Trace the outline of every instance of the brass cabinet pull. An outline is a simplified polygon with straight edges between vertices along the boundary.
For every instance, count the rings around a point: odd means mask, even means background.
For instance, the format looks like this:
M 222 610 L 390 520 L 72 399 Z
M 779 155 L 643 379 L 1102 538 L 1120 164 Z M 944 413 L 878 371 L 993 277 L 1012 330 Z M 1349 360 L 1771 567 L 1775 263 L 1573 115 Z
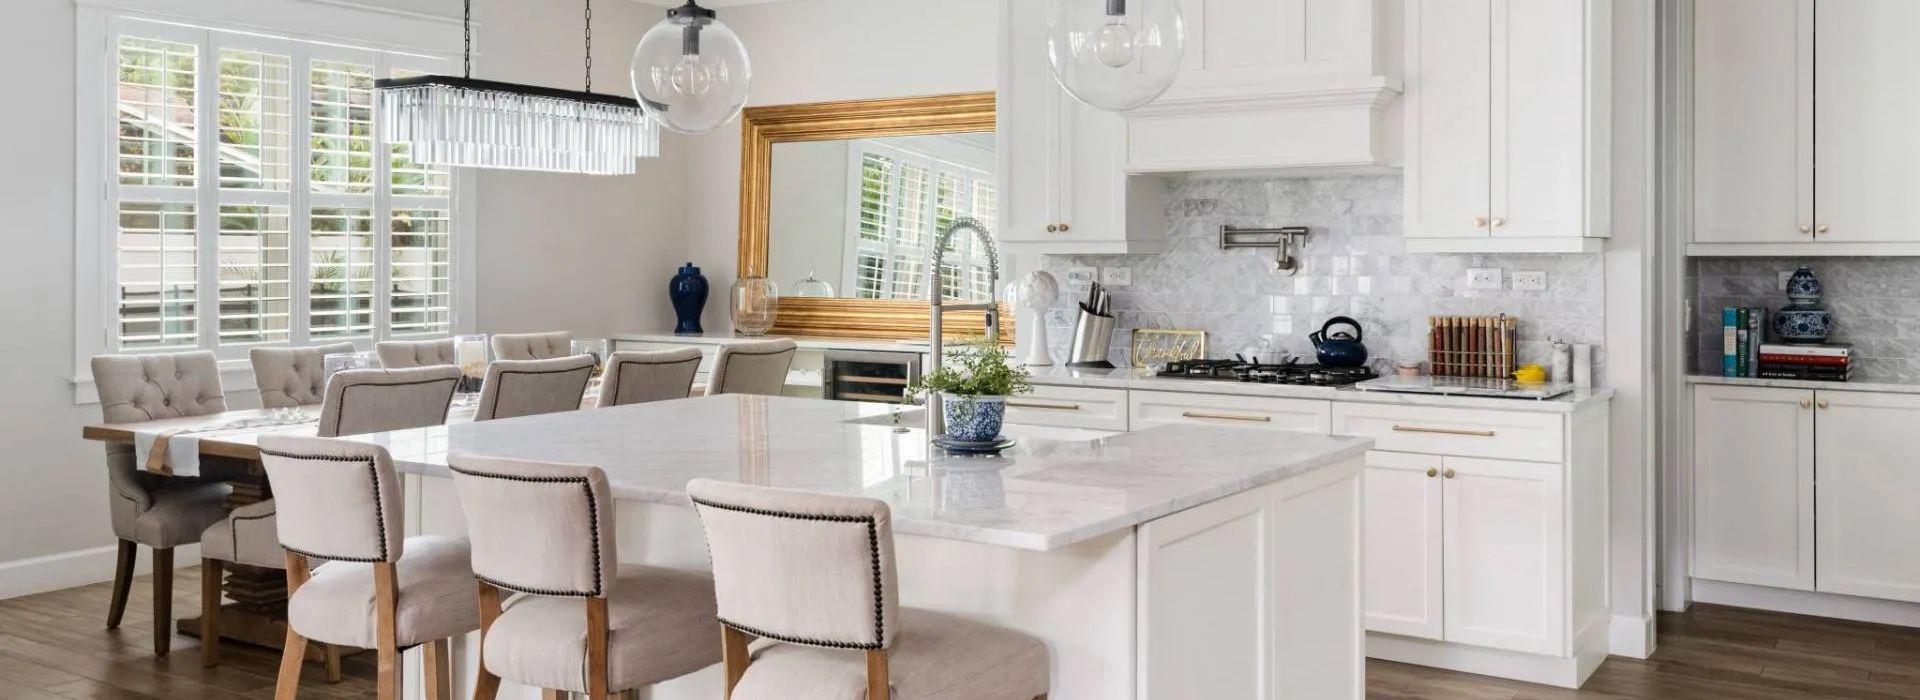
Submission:
M 1817 407 L 1821 409 L 1825 409 L 1829 408 L 1829 401 L 1823 399 L 1816 402 Z
M 1057 232 L 1060 230 L 1059 226 L 1055 224 L 1050 224 L 1046 226 L 1046 231 L 1050 233 Z
M 1181 415 L 1188 418 L 1232 420 L 1254 422 L 1271 422 L 1272 418 L 1268 416 L 1257 416 L 1184 411 Z
M 1799 232 L 1803 233 L 1807 233 L 1811 232 L 1811 226 L 1803 224 L 1798 227 Z
M 1810 399 L 1803 398 L 1799 400 L 1798 404 L 1802 409 L 1810 408 L 1812 404 Z
M 1486 217 L 1474 217 L 1473 221 L 1476 228 L 1482 228 L 1486 227 L 1488 222 Z
M 1829 229 L 1830 228 L 1826 225 L 1823 224 L 1816 227 L 1815 231 L 1816 235 L 1828 233 Z
M 1491 430 L 1438 428 L 1400 425 L 1396 424 L 1391 427 L 1394 432 L 1408 432 L 1485 437 L 1495 437 L 1495 431 Z
M 1502 227 L 1506 223 L 1504 219 L 1495 217 L 1491 221 L 1491 225 L 1494 227 Z
M 1426 472 L 1426 476 L 1430 478 L 1434 477 L 1438 474 L 1438 470 L 1434 468 L 1429 468 Z
M 1005 401 L 1006 405 L 1011 407 L 1037 409 L 1058 410 L 1080 410 L 1080 404 L 1044 404 L 1019 401 Z
M 1070 230 L 1069 224 L 1063 223 L 1058 225 L 1058 230 L 1061 232 L 1066 232 Z
M 1444 472 L 1444 477 L 1447 479 L 1451 479 L 1455 478 L 1456 474 L 1455 470 L 1451 468 L 1447 468 Z

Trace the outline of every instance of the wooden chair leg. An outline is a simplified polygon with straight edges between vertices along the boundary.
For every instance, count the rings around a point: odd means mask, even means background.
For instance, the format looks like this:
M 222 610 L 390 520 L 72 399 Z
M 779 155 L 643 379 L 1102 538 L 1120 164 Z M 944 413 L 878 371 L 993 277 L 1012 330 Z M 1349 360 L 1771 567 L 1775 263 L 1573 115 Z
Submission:
M 478 671 L 472 700 L 496 700 L 501 679 L 486 668 L 484 660 L 484 651 L 488 629 L 501 614 L 500 595 L 499 589 L 483 581 L 476 581 L 479 607 L 479 642 L 476 656 Z
M 723 662 L 725 674 L 725 681 L 723 698 L 730 699 L 733 691 L 751 663 L 748 646 L 751 639 L 749 635 L 722 624 Z
M 223 592 L 222 581 L 223 566 L 220 560 L 203 557 L 201 591 L 201 621 L 200 625 L 203 666 L 210 667 L 219 664 L 219 653 L 220 641 L 218 625 Z
M 402 676 L 396 632 L 397 600 L 397 584 L 395 566 L 390 562 L 378 562 L 373 565 L 374 571 L 376 610 L 377 700 L 400 700 L 402 693 Z
M 111 601 L 106 625 L 107 629 L 116 629 L 120 624 L 124 614 L 132 582 L 133 572 L 137 558 L 138 544 L 131 540 L 118 540 L 118 547 Z
M 867 668 L 868 682 L 867 699 L 872 700 L 890 700 L 890 678 L 889 661 L 887 651 L 883 650 L 871 650 L 867 652 Z
M 565 700 L 565 693 L 562 691 L 550 689 L 542 689 L 542 700 Z
M 343 678 L 340 649 L 338 645 L 324 644 L 322 646 L 324 659 L 323 664 L 326 682 L 332 684 L 341 682 Z
M 442 638 L 422 645 L 425 694 L 425 700 L 452 700 L 450 641 Z
M 165 656 L 169 653 L 172 634 L 172 624 L 173 548 L 154 548 L 153 572 L 154 642 L 156 656 Z
M 609 636 L 608 601 L 605 597 L 593 597 L 586 600 L 586 628 L 587 692 L 588 700 L 609 700 L 608 655 Z
M 289 626 L 286 634 L 275 694 L 275 700 L 294 700 L 297 696 L 300 673 L 304 659 L 307 640 L 296 632 Z

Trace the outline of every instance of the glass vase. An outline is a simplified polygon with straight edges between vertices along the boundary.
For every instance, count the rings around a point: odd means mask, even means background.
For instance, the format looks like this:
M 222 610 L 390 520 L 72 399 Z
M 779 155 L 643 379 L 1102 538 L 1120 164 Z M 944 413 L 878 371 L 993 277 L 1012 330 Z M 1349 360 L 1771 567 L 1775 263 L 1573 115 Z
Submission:
M 778 288 L 774 282 L 762 276 L 752 276 L 738 279 L 732 286 L 730 311 L 735 332 L 743 335 L 754 336 L 765 334 L 775 324 L 778 301 Z
M 456 389 L 462 405 L 467 405 L 475 401 L 485 378 L 490 360 L 489 338 L 483 334 L 459 335 L 454 337 L 455 361 L 461 372 L 461 379 Z

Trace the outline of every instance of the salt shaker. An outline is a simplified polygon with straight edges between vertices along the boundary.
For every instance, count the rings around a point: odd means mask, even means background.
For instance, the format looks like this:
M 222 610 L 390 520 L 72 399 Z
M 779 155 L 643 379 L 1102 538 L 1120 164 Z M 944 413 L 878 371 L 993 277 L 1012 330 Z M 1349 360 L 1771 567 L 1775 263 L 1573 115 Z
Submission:
M 1551 362 L 1550 381 L 1557 383 L 1568 383 L 1572 381 L 1572 352 L 1571 345 L 1561 340 L 1553 340 Z

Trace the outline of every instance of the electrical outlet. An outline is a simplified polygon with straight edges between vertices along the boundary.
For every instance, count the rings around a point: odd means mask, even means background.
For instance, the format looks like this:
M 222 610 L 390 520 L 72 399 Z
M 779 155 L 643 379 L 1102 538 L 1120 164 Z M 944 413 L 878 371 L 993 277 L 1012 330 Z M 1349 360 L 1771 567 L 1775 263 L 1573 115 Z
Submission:
M 1100 280 L 1102 285 L 1108 287 L 1125 287 L 1131 284 L 1131 267 L 1105 267 L 1100 269 Z
M 1084 289 L 1088 287 L 1098 279 L 1099 269 L 1091 266 L 1076 266 L 1069 268 L 1067 282 L 1069 287 L 1075 289 Z
M 1794 271 L 1787 270 L 1777 271 L 1777 287 L 1778 291 L 1784 292 L 1788 290 L 1789 281 Z
M 1498 290 L 1502 288 L 1501 275 L 1501 268 L 1476 268 L 1467 270 L 1467 288 L 1474 290 Z
M 1545 271 L 1517 271 L 1512 274 L 1511 283 L 1512 289 L 1523 291 L 1544 291 L 1547 287 Z

